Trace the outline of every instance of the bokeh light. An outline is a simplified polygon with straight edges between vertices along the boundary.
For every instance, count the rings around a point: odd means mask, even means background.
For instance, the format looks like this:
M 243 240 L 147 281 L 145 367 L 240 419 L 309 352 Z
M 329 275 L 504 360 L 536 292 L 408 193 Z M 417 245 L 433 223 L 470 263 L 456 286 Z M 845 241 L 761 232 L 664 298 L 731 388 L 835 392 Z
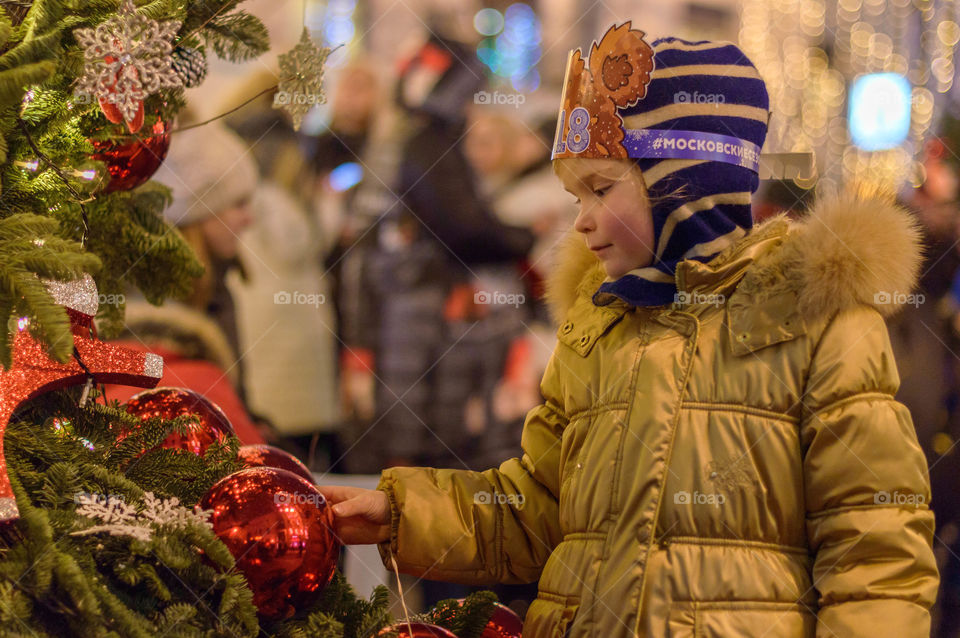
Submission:
M 502 15 L 496 9 L 484 8 L 475 15 L 474 26 L 480 34 L 487 36 L 477 47 L 477 56 L 490 70 L 493 74 L 509 81 L 514 90 L 525 93 L 534 91 L 539 87 L 541 80 L 540 75 L 536 68 L 542 53 L 541 45 L 542 37 L 541 21 L 534 10 L 526 3 L 515 3 L 507 8 Z
M 497 10 L 493 8 L 484 8 L 477 12 L 474 18 L 474 26 L 477 32 L 485 36 L 492 36 L 496 35 L 502 31 L 505 23 L 504 16 Z
M 881 73 L 860 76 L 855 80 L 851 89 L 849 118 L 852 141 L 860 148 L 867 151 L 874 151 L 890 149 L 900 145 L 905 141 L 909 132 L 911 113 L 911 86 L 905 77 L 892 73 Z

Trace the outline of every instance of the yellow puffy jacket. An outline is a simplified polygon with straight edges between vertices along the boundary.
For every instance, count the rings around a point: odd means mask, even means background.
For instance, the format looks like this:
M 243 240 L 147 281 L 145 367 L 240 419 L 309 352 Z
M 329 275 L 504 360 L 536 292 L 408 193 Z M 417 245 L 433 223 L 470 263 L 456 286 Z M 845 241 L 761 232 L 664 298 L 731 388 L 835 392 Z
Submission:
M 527 613 L 524 637 L 631 636 L 685 638 L 927 637 L 938 578 L 931 545 L 934 527 L 927 468 L 907 409 L 894 399 L 899 380 L 882 315 L 910 301 L 919 263 L 918 234 L 909 213 L 879 198 L 843 196 L 818 206 L 801 224 L 780 217 L 759 226 L 710 262 L 681 261 L 676 274 L 680 303 L 655 309 L 631 307 L 620 302 L 597 308 L 590 299 L 605 275 L 576 236 L 565 248 L 552 283 L 552 301 L 562 313 L 557 346 L 541 386 L 544 402 L 527 415 L 522 438 L 524 455 L 485 472 L 398 467 L 384 472 L 379 487 L 390 497 L 393 536 L 379 547 L 386 563 L 392 551 L 402 572 L 465 583 L 522 583 L 540 579 L 539 594 Z

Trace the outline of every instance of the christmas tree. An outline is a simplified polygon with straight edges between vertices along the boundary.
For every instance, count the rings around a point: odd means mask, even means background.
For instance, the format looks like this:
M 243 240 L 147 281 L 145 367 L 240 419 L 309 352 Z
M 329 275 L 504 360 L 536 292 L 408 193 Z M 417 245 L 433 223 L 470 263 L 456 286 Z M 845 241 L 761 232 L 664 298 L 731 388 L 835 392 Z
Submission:
M 0 407 L 5 416 L 0 423 L 0 474 L 12 497 L 0 498 L 0 636 L 372 636 L 390 625 L 386 588 L 376 588 L 368 601 L 357 596 L 338 573 L 310 606 L 278 619 L 260 616 L 248 581 L 196 502 L 219 480 L 241 469 L 236 438 L 227 436 L 200 453 L 163 447 L 171 431 L 182 433 L 197 425 L 196 416 L 140 419 L 90 389 L 89 380 L 103 381 L 92 361 L 102 337 L 117 332 L 123 323 L 123 292 L 134 287 L 151 303 L 186 295 L 203 269 L 179 233 L 162 219 L 170 189 L 149 180 L 176 134 L 174 119 L 184 105 L 184 89 L 203 81 L 208 54 L 235 62 L 254 58 L 270 48 L 265 26 L 233 0 L 0 0 L 0 321 Z M 442 604 L 419 620 L 438 623 L 462 636 L 479 636 L 494 607 L 492 593 Z M 86 311 L 63 301 L 58 282 L 77 282 L 67 296 L 81 289 L 120 301 Z M 110 372 L 148 385 L 158 377 L 142 354 Z M 325 60 L 326 51 L 315 49 L 306 36 L 280 67 L 286 72 L 300 60 Z M 322 66 L 278 81 L 293 90 L 318 90 Z M 86 375 L 88 385 L 35 394 L 44 389 L 74 384 Z
M 193 510 L 179 504 L 194 503 L 218 479 L 238 469 L 236 438 L 210 447 L 202 457 L 184 451 L 156 448 L 172 429 L 185 429 L 191 417 L 182 417 L 172 422 L 154 418 L 145 424 L 124 410 L 94 402 L 81 409 L 76 390 L 45 395 L 22 407 L 6 434 L 7 456 L 21 517 L 16 526 L 19 539 L 7 539 L 7 548 L 0 551 L 0 636 L 219 636 L 250 637 L 262 635 L 295 638 L 370 637 L 393 622 L 387 612 L 387 589 L 377 587 L 369 600 L 360 599 L 338 574 L 313 607 L 292 619 L 260 624 L 243 575 L 231 569 L 235 559 Z M 492 611 L 493 593 L 474 594 L 462 608 L 452 602 L 443 604 L 418 619 L 446 627 L 461 637 L 479 636 Z M 117 432 L 130 431 L 118 445 Z M 138 516 L 116 510 L 139 509 Z

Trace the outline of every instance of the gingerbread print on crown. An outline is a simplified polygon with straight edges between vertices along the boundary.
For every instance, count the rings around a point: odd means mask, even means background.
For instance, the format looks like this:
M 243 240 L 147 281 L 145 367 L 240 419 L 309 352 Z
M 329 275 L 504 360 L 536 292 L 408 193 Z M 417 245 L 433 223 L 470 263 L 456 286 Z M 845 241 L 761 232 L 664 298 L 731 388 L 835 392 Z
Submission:
M 634 105 L 645 97 L 654 67 L 654 51 L 644 39 L 645 32 L 632 29 L 629 21 L 619 26 L 611 26 L 600 40 L 592 45 L 589 56 L 589 69 L 585 65 L 580 49 L 573 51 L 568 59 L 562 103 L 557 130 L 553 158 L 577 157 L 592 158 L 628 158 L 628 153 L 624 145 L 623 121 L 616 110 Z

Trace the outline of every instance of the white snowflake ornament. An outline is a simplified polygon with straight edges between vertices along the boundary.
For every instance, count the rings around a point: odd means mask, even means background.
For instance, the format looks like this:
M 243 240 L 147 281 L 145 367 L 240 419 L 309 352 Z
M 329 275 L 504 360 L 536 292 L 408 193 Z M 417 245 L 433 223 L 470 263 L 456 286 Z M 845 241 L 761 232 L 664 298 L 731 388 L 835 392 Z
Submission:
M 147 542 L 153 540 L 153 533 L 161 527 L 172 529 L 186 529 L 193 525 L 199 525 L 212 529 L 212 525 L 209 521 L 210 511 L 190 509 L 182 505 L 176 497 L 165 499 L 158 498 L 151 492 L 144 492 L 141 509 L 126 503 L 120 496 L 79 493 L 75 499 L 79 506 L 76 510 L 77 514 L 97 521 L 101 524 L 71 532 L 71 536 L 82 536 L 100 533 L 105 533 L 115 536 L 124 536 Z
M 106 117 L 113 123 L 126 122 L 130 132 L 136 132 L 143 124 L 143 100 L 163 89 L 183 88 L 183 81 L 172 66 L 173 41 L 182 23 L 178 21 L 157 21 L 138 14 L 132 0 L 124 0 L 117 14 L 94 28 L 74 29 L 75 38 L 85 50 L 85 69 L 74 90 L 76 96 L 82 98 L 96 97 Z

